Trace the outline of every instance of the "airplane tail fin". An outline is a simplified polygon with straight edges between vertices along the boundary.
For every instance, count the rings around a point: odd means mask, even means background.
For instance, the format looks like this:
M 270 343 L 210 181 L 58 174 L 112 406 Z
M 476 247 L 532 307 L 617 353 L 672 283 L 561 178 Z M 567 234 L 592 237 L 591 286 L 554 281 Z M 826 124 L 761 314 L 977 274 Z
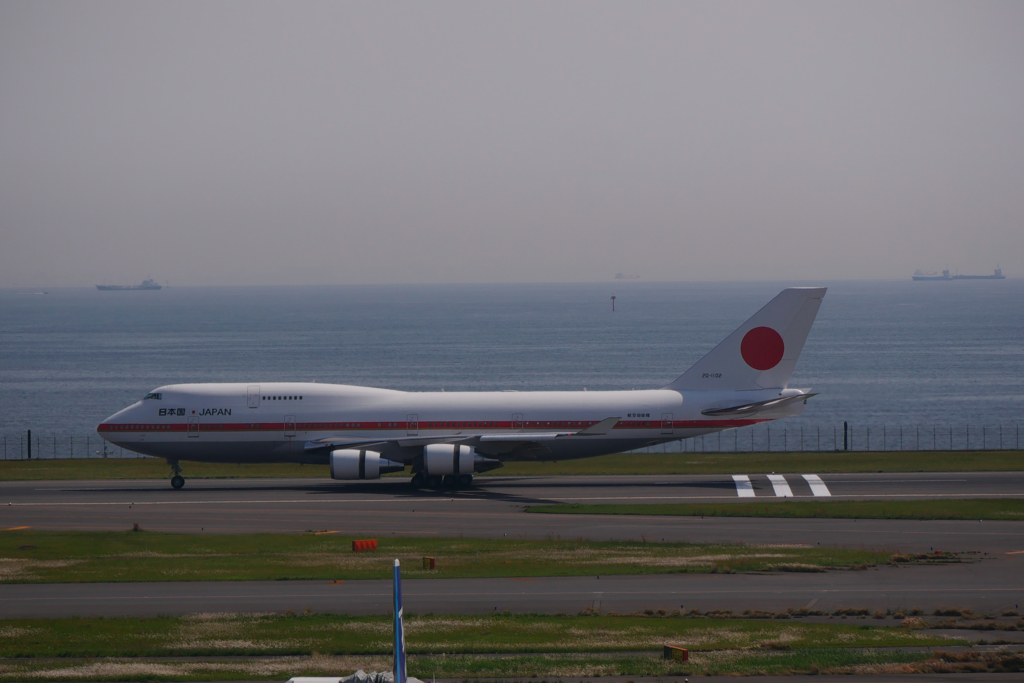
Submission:
M 400 564 L 397 557 L 394 561 L 394 665 L 394 683 L 406 683 L 407 679 L 405 642 L 400 571 Z
M 665 388 L 678 391 L 783 389 L 787 387 L 804 344 L 826 291 L 824 287 L 798 287 L 785 289 L 688 370 Z

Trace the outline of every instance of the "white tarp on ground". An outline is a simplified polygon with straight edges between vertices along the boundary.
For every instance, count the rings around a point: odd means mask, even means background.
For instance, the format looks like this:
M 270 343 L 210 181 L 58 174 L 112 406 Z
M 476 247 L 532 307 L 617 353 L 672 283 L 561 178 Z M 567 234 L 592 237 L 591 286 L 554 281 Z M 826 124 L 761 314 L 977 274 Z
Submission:
M 286 683 L 394 683 L 394 673 L 391 671 L 379 672 L 366 672 L 359 670 L 353 674 L 345 677 L 293 677 Z M 423 683 L 421 680 L 413 677 L 407 677 L 407 683 Z

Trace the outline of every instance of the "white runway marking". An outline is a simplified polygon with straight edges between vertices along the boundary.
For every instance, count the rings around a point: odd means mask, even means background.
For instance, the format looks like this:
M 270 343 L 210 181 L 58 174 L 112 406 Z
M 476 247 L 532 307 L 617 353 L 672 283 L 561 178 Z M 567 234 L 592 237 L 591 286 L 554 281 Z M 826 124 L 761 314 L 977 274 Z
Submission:
M 830 497 L 831 493 L 825 484 L 817 474 L 806 474 L 802 476 L 807 482 L 812 490 L 812 494 L 817 497 Z
M 738 497 L 755 497 L 751 482 L 748 475 L 732 475 L 737 491 Z
M 792 491 L 788 483 L 783 475 L 769 474 L 768 477 L 772 484 L 776 496 L 786 498 L 793 497 Z

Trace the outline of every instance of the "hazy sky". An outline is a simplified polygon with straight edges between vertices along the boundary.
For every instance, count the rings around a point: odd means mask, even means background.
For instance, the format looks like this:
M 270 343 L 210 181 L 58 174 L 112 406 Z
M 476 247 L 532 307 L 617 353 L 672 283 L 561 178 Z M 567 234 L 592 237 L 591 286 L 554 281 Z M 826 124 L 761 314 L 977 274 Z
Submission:
M 987 272 L 1000 263 L 1009 276 L 1024 276 L 1024 2 L 408 2 L 7 2 L 0 3 L 0 287 L 137 282 L 147 275 L 179 285 L 610 280 L 620 270 L 653 280 L 904 278 L 916 268 Z

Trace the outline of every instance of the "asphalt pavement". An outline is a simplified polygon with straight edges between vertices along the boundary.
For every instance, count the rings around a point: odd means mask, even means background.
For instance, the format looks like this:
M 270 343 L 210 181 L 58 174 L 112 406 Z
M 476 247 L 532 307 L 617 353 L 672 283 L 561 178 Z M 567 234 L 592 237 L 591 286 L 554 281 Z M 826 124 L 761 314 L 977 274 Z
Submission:
M 730 575 L 688 574 L 577 578 L 412 580 L 405 582 L 407 610 L 414 612 L 477 613 L 508 609 L 514 612 L 576 612 L 588 606 L 624 612 L 653 608 L 746 609 L 784 610 L 789 607 L 878 609 L 968 607 L 978 612 L 997 612 L 1024 603 L 1024 522 L 718 518 L 532 514 L 522 511 L 526 505 L 557 502 L 748 502 L 754 499 L 790 494 L 799 499 L 824 499 L 823 486 L 831 499 L 921 500 L 966 497 L 1018 497 L 1024 494 L 1024 473 L 834 474 L 814 477 L 750 475 L 749 486 L 729 475 L 614 477 L 483 477 L 471 490 L 441 493 L 411 490 L 406 480 L 345 483 L 320 480 L 192 480 L 178 492 L 163 481 L 0 482 L 0 529 L 124 530 L 136 523 L 149 531 L 223 533 L 332 531 L 358 536 L 440 536 L 609 539 L 814 545 L 917 551 L 936 549 L 981 551 L 981 562 L 959 565 L 802 574 Z M 315 611 L 361 614 L 387 612 L 388 582 L 348 581 L 342 583 L 289 581 L 92 584 L 0 584 L 0 617 L 31 616 L 180 614 L 201 611 Z
M 128 528 L 137 523 L 150 530 L 205 533 L 300 532 L 325 529 L 358 534 L 511 536 L 535 538 L 548 536 L 581 537 L 594 540 L 638 538 L 640 534 L 674 540 L 707 540 L 702 530 L 712 525 L 725 536 L 716 539 L 749 542 L 749 522 L 719 521 L 718 526 L 689 518 L 580 517 L 522 514 L 523 506 L 558 502 L 601 503 L 744 502 L 790 494 L 797 500 L 909 500 L 1024 496 L 1024 472 L 961 473 L 778 475 L 773 482 L 768 475 L 751 475 L 745 480 L 737 475 L 478 477 L 473 489 L 453 492 L 413 491 L 405 478 L 363 482 L 337 482 L 319 479 L 267 480 L 190 480 L 184 490 L 173 490 L 165 480 L 141 480 L 0 482 L 0 526 L 44 529 L 113 530 Z M 794 537 L 800 542 L 866 543 L 864 523 L 758 520 L 754 525 L 772 535 L 771 543 Z M 875 526 L 870 543 L 887 547 L 932 547 L 936 541 L 924 522 Z M 986 529 L 971 527 L 970 536 L 989 533 Z
M 730 574 L 672 574 L 613 576 L 464 579 L 414 579 L 402 581 L 406 613 L 483 614 L 507 610 L 517 613 L 574 613 L 587 608 L 624 613 L 648 609 L 714 609 L 783 611 L 790 607 L 829 611 L 844 608 L 878 610 L 956 608 L 969 607 L 979 613 L 995 613 L 1016 609 L 1024 600 L 1024 559 L 1001 558 L 979 563 L 939 567 L 880 568 L 861 571 L 836 571 L 824 573 Z M 0 584 L 0 618 L 86 616 L 147 616 L 212 612 L 284 612 L 288 610 L 359 615 L 388 613 L 392 586 L 390 580 L 331 581 L 191 582 L 62 584 Z

